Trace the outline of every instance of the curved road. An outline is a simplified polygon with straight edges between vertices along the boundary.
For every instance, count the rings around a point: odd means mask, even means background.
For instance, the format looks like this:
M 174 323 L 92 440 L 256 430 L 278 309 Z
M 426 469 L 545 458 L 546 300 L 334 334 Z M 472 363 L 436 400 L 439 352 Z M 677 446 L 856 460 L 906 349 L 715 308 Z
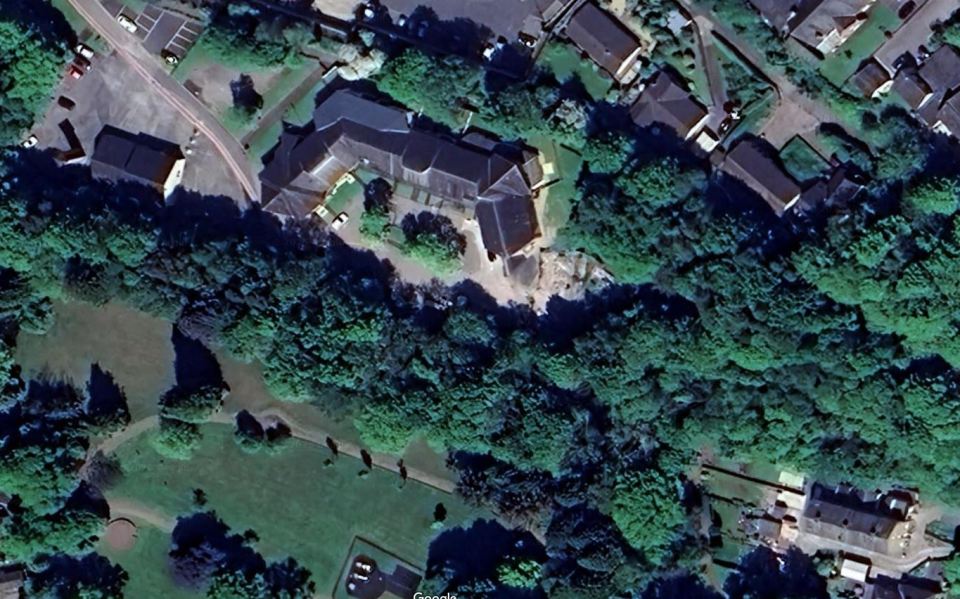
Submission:
M 228 167 L 236 177 L 250 200 L 259 203 L 259 186 L 249 164 L 243 147 L 220 123 L 202 102 L 171 77 L 141 45 L 138 38 L 124 30 L 98 0 L 68 0 L 69 4 L 87 21 L 90 26 L 110 44 L 121 58 L 125 61 L 200 132 L 209 139 L 222 156 Z

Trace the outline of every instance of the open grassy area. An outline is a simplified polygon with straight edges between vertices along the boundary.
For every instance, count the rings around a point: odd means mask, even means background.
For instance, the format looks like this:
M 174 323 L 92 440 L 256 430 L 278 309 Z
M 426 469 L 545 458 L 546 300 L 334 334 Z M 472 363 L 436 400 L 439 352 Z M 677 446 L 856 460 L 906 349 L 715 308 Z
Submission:
M 163 459 L 150 446 L 146 435 L 136 438 L 116 451 L 125 473 L 124 479 L 107 493 L 107 499 L 117 497 L 136 502 L 171 516 L 191 512 L 193 488 L 202 488 L 209 500 L 206 508 L 214 510 L 235 532 L 253 528 L 261 538 L 255 546 L 268 558 L 294 557 L 312 571 L 321 594 L 331 593 L 353 538 L 359 535 L 421 567 L 426 561 L 429 543 L 438 531 L 432 528 L 434 506 L 442 502 L 448 511 L 447 526 L 455 526 L 489 514 L 466 506 L 454 496 L 410 480 L 401 488 L 399 475 L 378 469 L 361 478 L 362 462 L 342 455 L 329 467 L 323 463 L 331 455 L 327 449 L 294 439 L 280 455 L 248 455 L 232 441 L 232 426 L 204 424 L 202 446 L 191 460 L 183 462 Z M 150 575 L 150 568 L 140 568 L 130 576 Z
M 867 20 L 853 36 L 834 53 L 821 62 L 820 71 L 830 82 L 839 87 L 852 75 L 856 72 L 862 62 L 873 54 L 883 43 L 886 39 L 884 32 L 894 30 L 899 24 L 899 18 L 894 10 L 881 3 L 877 3 L 871 9 Z
M 799 181 L 804 181 L 818 177 L 828 166 L 825 160 L 800 136 L 796 136 L 787 143 L 780 151 L 780 156 L 790 174 Z
M 545 48 L 540 57 L 541 64 L 553 71 L 558 80 L 562 82 L 572 77 L 577 77 L 583 84 L 590 95 L 595 99 L 603 99 L 613 83 L 612 79 L 593 63 L 581 57 L 575 47 L 569 44 L 558 42 L 551 42 Z
M 100 544 L 98 551 L 125 569 L 129 574 L 129 580 L 124 590 L 124 597 L 162 597 L 166 599 L 189 599 L 203 596 L 176 586 L 167 573 L 168 554 L 170 547 L 170 535 L 146 524 L 138 527 L 136 545 L 129 551 L 114 551 L 105 543 Z
M 65 379 L 82 388 L 89 377 L 91 364 L 98 363 L 112 375 L 125 392 L 133 422 L 157 414 L 159 396 L 174 384 L 174 350 L 171 342 L 172 326 L 169 322 L 114 302 L 99 306 L 70 302 L 55 304 L 55 324 L 45 335 L 22 334 L 18 337 L 16 356 L 27 377 L 46 375 Z M 247 364 L 230 358 L 222 352 L 216 352 L 224 379 L 232 390 L 223 408 L 230 413 L 244 408 L 254 413 L 270 409 L 279 409 L 304 427 L 323 431 L 339 440 L 358 444 L 359 436 L 351 422 L 330 419 L 314 406 L 280 401 L 271 395 L 263 381 L 259 364 Z M 445 457 L 430 450 L 425 443 L 417 442 L 403 455 L 407 464 L 434 475 L 449 478 L 450 474 L 445 465 Z

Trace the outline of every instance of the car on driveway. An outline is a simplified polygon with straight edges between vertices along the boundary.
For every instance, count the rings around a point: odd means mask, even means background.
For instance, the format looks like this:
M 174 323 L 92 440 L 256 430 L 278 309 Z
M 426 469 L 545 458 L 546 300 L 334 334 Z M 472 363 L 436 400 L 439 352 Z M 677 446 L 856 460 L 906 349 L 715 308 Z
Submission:
M 27 149 L 35 147 L 38 143 L 38 139 L 35 135 L 31 135 L 24 140 L 21 144 L 22 147 Z
M 138 29 L 137 25 L 127 16 L 123 14 L 119 14 L 117 18 L 118 23 L 126 30 L 130 33 L 136 33 Z
M 330 225 L 335 232 L 341 229 L 346 225 L 349 220 L 349 216 L 344 212 L 340 212 L 333 220 Z
M 68 72 L 69 76 L 74 79 L 80 79 L 84 74 L 84 70 L 73 62 L 69 67 Z
M 88 46 L 82 43 L 80 43 L 75 46 L 75 53 L 79 56 L 81 56 L 87 60 L 91 60 L 95 54 L 93 50 Z
M 57 101 L 58 105 L 67 110 L 72 110 L 77 105 L 74 101 L 66 96 L 61 95 Z

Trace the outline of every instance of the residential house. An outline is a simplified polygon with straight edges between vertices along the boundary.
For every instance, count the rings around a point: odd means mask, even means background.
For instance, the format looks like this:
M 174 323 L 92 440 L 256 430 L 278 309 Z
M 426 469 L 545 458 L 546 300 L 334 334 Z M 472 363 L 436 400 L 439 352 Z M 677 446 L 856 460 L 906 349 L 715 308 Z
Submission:
M 581 5 L 572 15 L 565 28 L 565 35 L 585 53 L 588 57 L 614 77 L 618 82 L 625 83 L 633 78 L 642 48 L 636 36 L 616 17 L 588 1 Z
M 653 80 L 646 85 L 634 104 L 629 109 L 632 120 L 639 126 L 644 127 L 660 124 L 667 126 L 676 132 L 677 136 L 684 140 L 695 139 L 702 130 L 708 118 L 708 112 L 705 106 L 695 99 L 677 79 L 666 71 L 662 70 L 654 76 Z
M 821 0 L 805 15 L 798 15 L 790 35 L 795 39 L 822 57 L 832 54 L 856 32 L 867 21 L 867 11 L 876 0 Z
M 878 576 L 868 583 L 863 594 L 863 599 L 931 599 L 942 596 L 943 589 L 938 581 L 914 576 L 904 576 L 900 578 L 893 578 L 886 576 Z
M 284 217 L 304 218 L 320 208 L 326 195 L 344 175 L 359 167 L 373 171 L 389 180 L 405 183 L 424 193 L 450 201 L 477 219 L 484 245 L 491 254 L 508 256 L 518 251 L 540 234 L 532 200 L 533 191 L 543 177 L 537 154 L 533 150 L 504 145 L 484 135 L 474 134 L 463 137 L 451 137 L 419 129 L 412 124 L 413 115 L 403 108 L 385 104 L 348 89 L 338 89 L 322 101 L 315 110 L 311 130 L 304 132 L 285 131 L 260 175 L 263 203 L 266 210 Z
M 91 164 L 93 177 L 117 181 L 123 180 L 137 182 L 154 188 L 167 198 L 181 182 L 185 166 L 185 158 L 178 145 L 143 133 L 134 134 L 111 126 L 105 126 L 96 138 Z
M 0 569 L 0 599 L 19 599 L 23 596 L 24 578 L 25 580 L 23 567 L 18 566 L 5 566 Z
M 801 188 L 797 183 L 785 170 L 774 156 L 774 152 L 763 141 L 752 139 L 742 139 L 737 141 L 724 158 L 721 167 L 726 173 L 740 180 L 764 199 L 779 217 L 801 198 Z
M 858 89 L 865 98 L 875 98 L 889 91 L 893 85 L 893 80 L 890 74 L 880 63 L 873 59 L 869 59 L 862 64 L 856 73 L 852 76 L 851 81 L 854 87 Z
M 948 44 L 944 44 L 920 64 L 918 68 L 903 68 L 894 80 L 893 88 L 908 106 L 915 111 L 920 120 L 937 132 L 956 137 L 960 137 L 960 91 L 960 51 Z
M 894 79 L 892 90 L 902 99 L 905 104 L 913 110 L 917 110 L 927 102 L 933 95 L 931 88 L 919 75 L 915 68 L 911 68 L 901 70 Z

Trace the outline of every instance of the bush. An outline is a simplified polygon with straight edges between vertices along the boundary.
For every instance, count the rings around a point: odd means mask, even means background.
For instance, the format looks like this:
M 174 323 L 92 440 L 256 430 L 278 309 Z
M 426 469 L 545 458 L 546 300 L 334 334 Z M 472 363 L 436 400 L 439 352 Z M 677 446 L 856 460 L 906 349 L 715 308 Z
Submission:
M 460 264 L 460 257 L 465 250 L 466 240 L 457 230 L 449 218 L 425 212 L 421 212 L 415 216 L 409 213 L 403 220 L 401 225 L 405 236 L 405 241 L 401 249 L 406 254 L 425 265 L 430 270 L 439 274 L 445 274 L 456 270 Z
M 960 180 L 949 178 L 938 178 L 923 182 L 907 189 L 903 199 L 908 209 L 923 214 L 939 214 L 948 215 L 954 213 L 957 209 L 958 199 L 960 199 Z
M 172 459 L 185 460 L 190 459 L 200 443 L 202 436 L 200 430 L 197 425 L 179 420 L 161 418 L 160 426 L 151 439 L 151 444 L 160 455 Z
M 193 423 L 200 423 L 205 421 L 222 407 L 225 391 L 218 385 L 207 385 L 193 390 L 186 390 L 178 386 L 165 393 L 161 400 L 160 414 L 163 418 L 172 419 Z

